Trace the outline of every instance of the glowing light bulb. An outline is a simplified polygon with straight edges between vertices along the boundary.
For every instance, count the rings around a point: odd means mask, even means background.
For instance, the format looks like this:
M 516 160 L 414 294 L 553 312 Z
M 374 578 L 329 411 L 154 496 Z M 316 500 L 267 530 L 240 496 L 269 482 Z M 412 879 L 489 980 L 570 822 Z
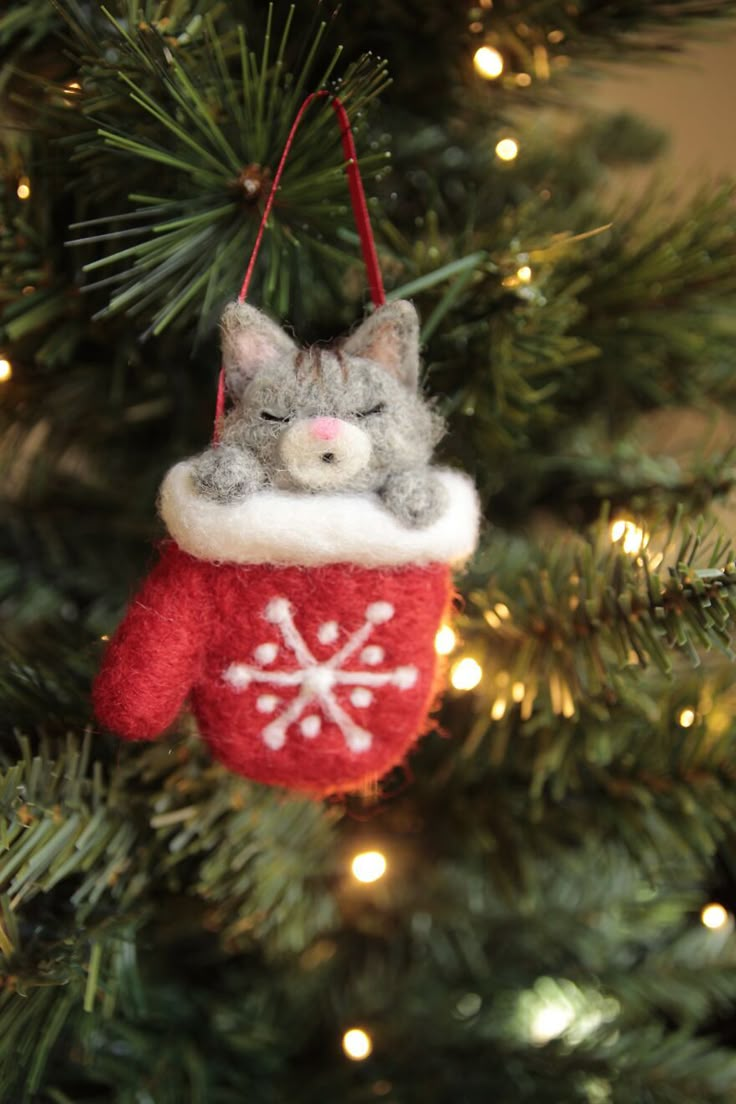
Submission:
M 611 524 L 610 531 L 611 539 L 613 543 L 623 542 L 622 546 L 625 553 L 633 555 L 639 554 L 649 544 L 649 537 L 643 529 L 630 520 L 624 519 L 619 519 Z
M 491 710 L 491 718 L 494 720 L 501 720 L 505 714 L 507 706 L 506 700 L 502 698 L 498 698 L 494 703 Z
M 448 655 L 455 649 L 457 642 L 457 636 L 451 626 L 447 625 L 442 625 L 436 634 L 434 644 L 435 650 L 438 655 Z
M 0 382 L 4 382 L 8 380 L 12 377 L 12 364 L 6 357 L 0 357 Z
M 19 199 L 24 200 L 30 199 L 31 191 L 30 182 L 27 176 L 21 177 L 17 187 L 16 193 Z
M 520 282 L 525 283 L 530 283 L 533 274 L 530 265 L 522 265 L 517 271 L 516 275 Z
M 508 162 L 513 160 L 518 156 L 519 150 L 519 146 L 515 139 L 511 138 L 504 138 L 497 143 L 495 149 L 495 153 L 500 160 Z
M 729 919 L 729 915 L 727 911 L 720 903 L 712 902 L 703 907 L 700 914 L 702 924 L 710 930 L 717 930 L 725 926 Z
M 688 707 L 681 711 L 678 717 L 678 722 L 681 727 L 688 728 L 694 724 L 696 717 L 695 711 L 692 708 Z
M 504 67 L 504 60 L 499 51 L 492 47 L 483 46 L 476 51 L 473 58 L 473 62 L 476 72 L 485 79 L 491 80 L 499 77 L 503 71 Z
M 470 657 L 466 657 L 459 660 L 453 665 L 450 675 L 450 681 L 453 687 L 458 690 L 470 690 L 477 686 L 481 679 L 483 674 L 482 669 L 476 660 Z
M 368 851 L 357 854 L 353 859 L 351 867 L 354 878 L 363 883 L 371 883 L 381 878 L 387 870 L 387 862 L 385 857 L 380 851 Z
M 535 1012 L 530 1025 L 530 1037 L 534 1043 L 543 1044 L 563 1034 L 570 1026 L 574 1018 L 574 1013 L 568 1005 L 560 1003 L 549 1003 L 540 1008 Z
M 361 1061 L 367 1058 L 371 1053 L 373 1049 L 373 1044 L 370 1035 L 364 1030 L 360 1028 L 352 1028 L 344 1033 L 342 1041 L 343 1050 L 346 1056 L 352 1060 L 357 1061 Z

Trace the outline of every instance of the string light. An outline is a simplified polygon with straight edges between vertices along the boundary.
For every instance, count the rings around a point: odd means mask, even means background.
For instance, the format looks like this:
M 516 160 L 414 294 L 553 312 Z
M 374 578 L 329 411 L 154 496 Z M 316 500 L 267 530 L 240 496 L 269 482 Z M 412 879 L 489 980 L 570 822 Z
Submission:
M 513 683 L 511 690 L 511 695 L 512 699 L 515 703 L 519 703 L 524 699 L 525 693 L 525 683 L 518 681 Z
M 703 907 L 700 916 L 702 924 L 710 930 L 717 930 L 722 928 L 727 924 L 729 917 L 727 910 L 720 903 L 712 902 Z
M 515 139 L 511 138 L 504 138 L 497 143 L 495 149 L 495 153 L 500 160 L 507 162 L 512 161 L 518 156 L 519 150 L 519 146 Z
M 502 74 L 504 67 L 504 60 L 499 51 L 492 47 L 487 46 L 483 46 L 476 51 L 473 58 L 473 62 L 476 72 L 485 79 L 491 80 L 497 78 Z
M 692 708 L 688 707 L 681 711 L 678 717 L 678 724 L 684 728 L 689 728 L 694 724 L 696 717 L 695 711 Z
M 525 284 L 530 282 L 533 274 L 530 265 L 522 265 L 517 271 L 516 275 L 520 282 L 525 283 Z
M 12 363 L 5 357 L 0 357 L 0 382 L 5 382 L 12 377 Z
M 494 703 L 491 710 L 491 718 L 497 721 L 502 719 L 505 714 L 507 705 L 506 700 L 502 698 L 498 698 Z
M 434 644 L 435 650 L 438 655 L 448 655 L 455 649 L 457 642 L 457 637 L 455 632 L 450 625 L 445 624 L 441 626 L 436 634 Z
M 542 1045 L 560 1036 L 569 1028 L 575 1017 L 573 1009 L 567 1003 L 558 1002 L 546 1004 L 536 1010 L 530 1024 L 529 1032 L 532 1042 Z
M 481 679 L 483 674 L 482 669 L 476 660 L 470 657 L 464 657 L 456 662 L 453 666 L 450 673 L 450 681 L 453 687 L 458 690 L 470 690 L 477 686 Z
M 627 519 L 620 519 L 612 523 L 610 529 L 611 539 L 613 543 L 623 542 L 622 546 L 625 553 L 637 556 L 649 543 L 649 538 L 644 529 Z
M 536 76 L 540 79 L 548 80 L 550 76 L 549 56 L 544 46 L 540 45 L 536 45 L 533 51 L 534 63 Z
M 368 851 L 357 854 L 353 859 L 351 867 L 354 878 L 363 883 L 371 883 L 377 881 L 386 873 L 387 863 L 385 856 L 380 851 Z
M 26 200 L 30 198 L 31 192 L 30 181 L 27 176 L 22 176 L 18 182 L 16 193 L 19 199 Z
M 365 1059 L 372 1053 L 373 1045 L 370 1035 L 364 1030 L 360 1028 L 351 1028 L 344 1033 L 342 1041 L 343 1050 L 346 1056 L 352 1060 L 357 1061 L 361 1061 Z

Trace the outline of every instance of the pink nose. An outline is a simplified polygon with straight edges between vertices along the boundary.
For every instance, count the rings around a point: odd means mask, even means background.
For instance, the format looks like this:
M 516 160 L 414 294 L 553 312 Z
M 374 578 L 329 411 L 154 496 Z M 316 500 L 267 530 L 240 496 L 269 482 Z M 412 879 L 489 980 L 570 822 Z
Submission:
M 339 435 L 341 428 L 341 423 L 339 419 L 328 417 L 318 417 L 310 420 L 309 428 L 312 435 L 321 440 L 329 441 L 334 439 Z

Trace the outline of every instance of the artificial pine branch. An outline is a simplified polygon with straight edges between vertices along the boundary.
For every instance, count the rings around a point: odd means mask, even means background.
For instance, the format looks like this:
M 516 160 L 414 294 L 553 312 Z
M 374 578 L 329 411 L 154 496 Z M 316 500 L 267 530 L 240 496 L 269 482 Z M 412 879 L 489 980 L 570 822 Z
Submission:
M 130 31 L 114 23 L 122 66 L 113 73 L 102 57 L 85 58 L 84 79 L 97 89 L 88 100 L 82 95 L 78 108 L 96 122 L 97 132 L 83 145 L 82 160 L 89 173 L 110 163 L 109 149 L 121 155 L 117 163 L 132 166 L 137 192 L 129 197 L 139 217 L 124 224 L 124 233 L 137 239 L 84 265 L 87 274 L 114 267 L 116 288 L 100 318 L 111 312 L 153 310 L 149 333 L 160 333 L 191 303 L 205 326 L 221 301 L 237 287 L 290 123 L 307 88 L 328 86 L 340 53 L 339 49 L 322 69 L 317 61 L 325 26 L 319 28 L 299 69 L 295 69 L 295 49 L 290 40 L 291 15 L 272 48 L 270 11 L 263 44 L 251 45 L 243 27 L 231 42 L 219 38 L 214 19 L 206 18 L 201 41 L 173 50 L 152 26 Z M 263 295 L 286 311 L 296 261 L 302 269 L 329 247 L 333 260 L 340 255 L 332 221 L 348 211 L 338 135 L 328 105 L 318 105 L 300 133 L 283 179 L 262 276 Z M 357 119 L 386 83 L 383 66 L 365 57 L 349 68 L 339 83 L 340 96 Z M 151 191 L 160 168 L 170 170 L 179 181 L 174 200 Z M 115 116 L 105 105 L 105 96 L 117 95 Z M 130 125 L 121 126 L 119 104 L 122 97 Z M 367 170 L 383 160 L 373 155 L 363 159 Z M 95 232 L 72 244 L 101 241 Z M 105 237 L 116 241 L 113 220 Z M 296 230 L 301 244 L 295 253 Z
M 519 697 L 522 718 L 530 718 L 538 693 L 548 695 L 554 712 L 567 717 L 574 716 L 578 700 L 617 701 L 622 673 L 629 663 L 645 667 L 652 663 L 665 673 L 672 672 L 672 650 L 678 650 L 697 664 L 700 652 L 716 648 L 732 659 L 731 643 L 736 607 L 733 594 L 736 572 L 727 542 L 716 540 L 709 548 L 703 524 L 675 545 L 676 521 L 656 559 L 643 529 L 638 529 L 637 548 L 627 551 L 613 543 L 605 519 L 587 544 L 575 538 L 559 543 L 533 563 L 519 563 L 520 548 L 510 544 L 505 554 L 504 571 L 514 571 L 513 591 L 501 583 L 496 572 L 489 571 L 485 590 L 470 594 L 475 610 L 473 644 L 486 651 L 489 663 L 498 674 L 486 691 L 502 716 L 501 703 L 510 704 L 513 685 L 524 688 Z M 498 561 L 499 547 L 490 545 L 485 555 Z M 670 554 L 675 558 L 669 567 L 661 568 Z M 696 568 L 698 554 L 707 565 Z

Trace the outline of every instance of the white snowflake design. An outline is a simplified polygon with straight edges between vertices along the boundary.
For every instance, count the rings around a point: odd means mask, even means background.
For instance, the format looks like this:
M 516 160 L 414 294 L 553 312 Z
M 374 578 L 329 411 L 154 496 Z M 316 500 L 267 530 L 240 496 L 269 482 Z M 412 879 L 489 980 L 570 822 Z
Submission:
M 351 686 L 350 703 L 358 710 L 368 707 L 374 699 L 374 690 L 389 686 L 405 691 L 416 685 L 418 672 L 415 666 L 400 666 L 386 671 L 346 669 L 344 665 L 360 649 L 359 659 L 369 668 L 379 666 L 384 659 L 384 649 L 368 642 L 375 627 L 392 619 L 396 613 L 392 604 L 384 601 L 373 602 L 365 608 L 365 621 L 331 657 L 322 663 L 316 659 L 295 624 L 292 606 L 288 599 L 280 597 L 268 601 L 263 613 L 264 618 L 278 629 L 283 646 L 296 659 L 298 666 L 294 669 L 271 668 L 278 658 L 281 645 L 273 640 L 257 644 L 253 654 L 255 664 L 232 663 L 223 672 L 223 678 L 234 691 L 242 691 L 256 683 L 273 689 L 298 687 L 298 695 L 287 703 L 275 692 L 260 694 L 256 701 L 256 709 L 263 714 L 279 714 L 263 728 L 261 735 L 266 745 L 275 750 L 284 746 L 290 725 L 298 724 L 303 736 L 310 739 L 320 735 L 323 716 L 338 726 L 350 751 L 361 752 L 371 748 L 373 735 L 346 712 L 336 699 L 334 691 L 337 686 Z M 317 640 L 324 645 L 336 643 L 341 632 L 337 621 L 325 621 L 317 630 Z M 309 706 L 317 706 L 321 712 L 312 711 Z

